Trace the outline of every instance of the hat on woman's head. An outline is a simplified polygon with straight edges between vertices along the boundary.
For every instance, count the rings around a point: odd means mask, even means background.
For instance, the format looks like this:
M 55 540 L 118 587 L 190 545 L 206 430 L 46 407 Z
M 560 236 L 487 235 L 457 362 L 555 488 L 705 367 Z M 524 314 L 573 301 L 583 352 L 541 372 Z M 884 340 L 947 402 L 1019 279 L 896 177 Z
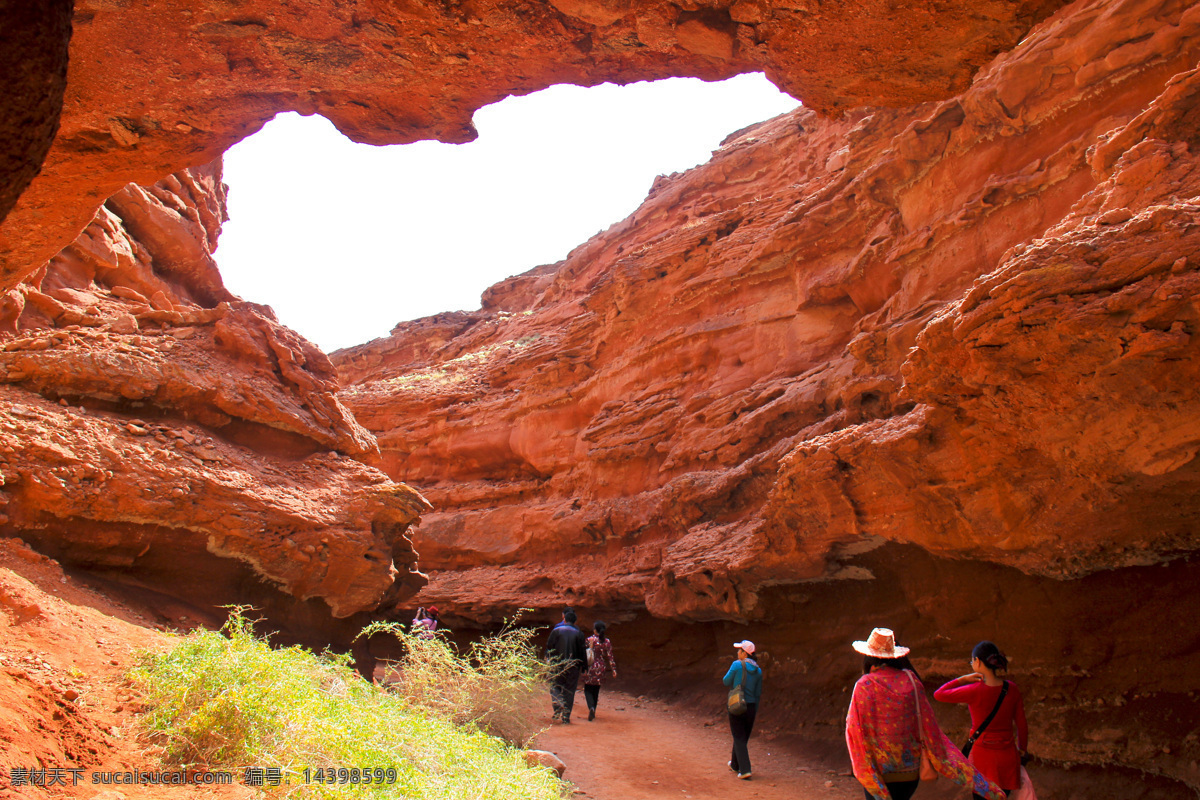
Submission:
M 896 646 L 893 630 L 885 628 L 874 628 L 867 641 L 855 641 L 852 646 L 854 650 L 865 655 L 888 659 L 903 657 L 910 652 L 910 648 Z
M 744 650 L 747 654 L 752 655 L 755 651 L 755 647 L 754 643 L 748 640 L 744 640 L 740 642 L 734 643 L 734 647 Z
M 436 606 L 429 606 L 426 611 L 429 615 L 437 616 L 439 612 Z

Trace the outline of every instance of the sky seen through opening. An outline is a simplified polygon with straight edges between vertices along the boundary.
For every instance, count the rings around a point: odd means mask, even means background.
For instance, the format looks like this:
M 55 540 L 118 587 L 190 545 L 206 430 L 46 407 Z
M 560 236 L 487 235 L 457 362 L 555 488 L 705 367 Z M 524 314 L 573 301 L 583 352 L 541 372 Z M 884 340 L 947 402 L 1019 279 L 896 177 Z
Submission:
M 688 78 L 586 88 L 560 84 L 524 97 L 511 97 L 475 112 L 478 140 L 460 146 L 429 141 L 384 147 L 352 143 L 323 118 L 284 113 L 225 153 L 224 172 L 229 189 L 229 220 L 223 228 L 216 257 L 228 289 L 247 300 L 272 305 L 282 322 L 329 352 L 387 335 L 396 323 L 446 311 L 479 309 L 481 291 L 505 278 L 565 258 L 569 251 L 634 211 L 645 198 L 655 177 L 703 164 L 728 133 L 796 108 L 798 103 L 755 73 L 712 84 Z

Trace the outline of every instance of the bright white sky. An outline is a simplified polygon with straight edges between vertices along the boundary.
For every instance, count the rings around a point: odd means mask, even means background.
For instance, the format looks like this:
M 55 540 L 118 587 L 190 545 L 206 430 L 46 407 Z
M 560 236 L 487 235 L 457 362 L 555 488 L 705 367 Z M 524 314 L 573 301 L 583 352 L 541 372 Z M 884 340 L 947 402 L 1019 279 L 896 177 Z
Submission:
M 224 155 L 230 219 L 224 227 L 216 257 L 229 290 L 245 299 L 271 305 L 284 323 L 329 352 L 386 335 L 396 323 L 445 311 L 478 309 L 481 291 L 502 279 L 563 258 L 572 249 L 637 209 L 655 177 L 702 164 L 727 134 L 798 106 L 757 73 L 715 83 L 681 79 L 587 88 L 559 85 L 525 97 L 511 97 L 475 112 L 478 140 L 461 146 L 428 141 L 382 148 L 352 143 L 323 118 L 283 114 Z

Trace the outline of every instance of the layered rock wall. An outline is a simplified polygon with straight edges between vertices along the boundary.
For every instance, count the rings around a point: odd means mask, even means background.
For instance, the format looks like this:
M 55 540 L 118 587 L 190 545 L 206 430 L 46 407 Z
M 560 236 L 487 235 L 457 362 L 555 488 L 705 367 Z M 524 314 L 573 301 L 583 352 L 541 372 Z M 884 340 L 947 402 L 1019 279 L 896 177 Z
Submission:
M 639 641 L 670 621 L 671 634 L 641 656 L 715 671 L 709 635 L 763 638 L 787 666 L 775 679 L 806 695 L 840 697 L 854 663 L 840 652 L 818 670 L 806 661 L 890 621 L 907 636 L 930 678 L 953 676 L 975 640 L 1008 641 L 1034 690 L 1043 753 L 1062 762 L 1131 765 L 1198 787 L 1195 682 L 1173 683 L 1171 670 L 1197 654 L 1194 636 L 1128 638 L 1127 621 L 1142 618 L 1134 587 L 1158 577 L 1169 588 L 1146 601 L 1195 596 L 1189 557 L 1197 548 L 1197 313 L 1200 175 L 1197 159 L 1200 13 L 1194 5 L 1160 0 L 1074 3 L 1034 29 L 1016 48 L 992 61 L 957 98 L 899 110 L 857 109 L 834 121 L 804 109 L 733 135 L 705 166 L 658 180 L 640 210 L 557 263 L 489 289 L 482 309 L 398 325 L 391 337 L 334 354 L 348 407 L 378 438 L 388 474 L 419 487 L 438 510 L 424 518 L 415 541 L 431 583 L 417 600 L 451 608 L 461 623 L 487 625 L 523 606 L 552 609 L 566 602 L 626 624 Z M 798 708 L 793 717 L 836 735 L 836 714 Z M 896 567 L 912 544 L 922 553 L 918 582 Z M 1163 606 L 1158 613 L 1171 631 L 1183 621 Z M 1137 700 L 1137 727 L 1118 709 Z
M 583 598 L 646 603 L 662 616 L 754 618 L 758 586 L 837 575 L 840 551 L 886 540 L 916 542 L 936 553 L 985 559 L 1060 578 L 1161 559 L 1196 547 L 1189 535 L 1134 534 L 1139 516 L 1186 492 L 1197 441 L 1188 386 L 1195 310 L 1195 161 L 1189 147 L 1200 44 L 1196 9 L 1153 1 L 1075 4 L 983 71 L 967 94 L 905 111 L 861 111 L 835 122 L 801 110 L 736 135 L 703 167 L 658 181 L 643 207 L 551 269 L 542 268 L 489 291 L 484 310 L 401 324 L 391 337 L 334 354 L 354 413 L 380 440 L 388 471 L 425 488 L 440 510 L 422 525 L 422 557 L 432 569 L 451 564 L 460 582 L 477 560 L 481 585 L 513 587 L 524 564 L 540 577 L 565 567 L 550 591 L 559 595 L 585 574 Z M 1157 35 L 1145 39 L 1132 19 L 1153 19 Z M 1085 486 L 1097 487 L 1091 517 Z M 503 584 L 484 573 L 503 565 Z M 1174 512 L 1185 530 L 1189 511 Z
M 0 531 L 23 538 L 66 564 L 164 592 L 207 607 L 241 601 L 271 608 L 283 626 L 296 614 L 320 641 L 320 605 L 326 620 L 368 614 L 423 585 L 406 529 L 426 506 L 420 495 L 362 462 L 378 456 L 376 442 L 337 401 L 337 378 L 325 354 L 277 322 L 269 308 L 240 301 L 225 289 L 211 254 L 226 212 L 219 162 L 169 176 L 151 187 L 128 186 L 105 203 L 83 234 L 35 275 L 4 295 L 0 340 Z

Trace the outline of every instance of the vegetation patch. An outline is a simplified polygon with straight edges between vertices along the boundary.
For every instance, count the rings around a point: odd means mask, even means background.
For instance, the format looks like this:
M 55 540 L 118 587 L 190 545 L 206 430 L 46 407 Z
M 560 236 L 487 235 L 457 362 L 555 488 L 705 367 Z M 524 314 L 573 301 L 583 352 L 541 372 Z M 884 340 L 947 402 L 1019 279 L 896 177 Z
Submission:
M 524 704 L 545 692 L 545 668 L 537 661 L 526 631 L 510 628 L 477 644 L 463 657 L 443 638 L 422 639 L 389 626 L 374 626 L 363 633 L 393 632 L 403 639 L 407 655 L 391 667 L 396 679 L 395 691 L 366 682 L 350 667 L 348 656 L 313 653 L 301 647 L 273 648 L 254 634 L 250 623 L 238 608 L 220 633 L 207 631 L 185 635 L 170 651 L 143 653 L 131 677 L 144 696 L 146 726 L 174 763 L 243 771 L 248 767 L 282 779 L 279 786 L 264 785 L 264 792 L 295 798 L 339 797 L 560 800 L 564 784 L 548 769 L 527 765 L 519 748 L 538 732 Z

